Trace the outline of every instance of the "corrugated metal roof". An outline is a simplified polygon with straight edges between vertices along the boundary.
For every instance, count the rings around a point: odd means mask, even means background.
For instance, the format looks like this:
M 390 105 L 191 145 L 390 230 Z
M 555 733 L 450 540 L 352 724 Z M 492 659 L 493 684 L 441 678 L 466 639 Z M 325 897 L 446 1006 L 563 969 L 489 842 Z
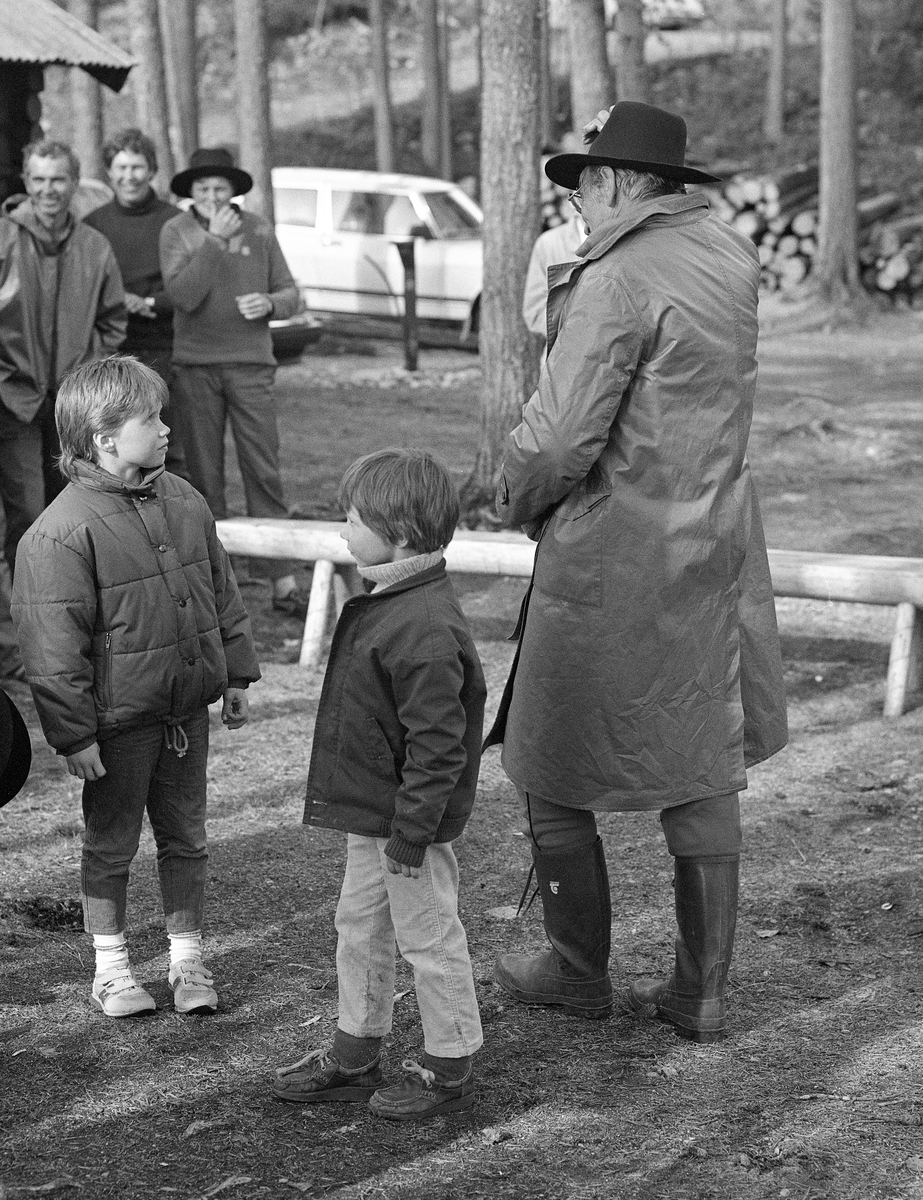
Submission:
M 120 89 L 136 60 L 50 0 L 0 0 L 0 61 L 79 66 L 116 92 Z

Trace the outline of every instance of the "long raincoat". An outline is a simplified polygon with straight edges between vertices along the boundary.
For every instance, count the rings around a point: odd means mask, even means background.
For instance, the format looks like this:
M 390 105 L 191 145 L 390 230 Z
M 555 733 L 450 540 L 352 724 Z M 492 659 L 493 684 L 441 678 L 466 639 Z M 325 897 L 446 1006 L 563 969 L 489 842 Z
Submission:
M 774 602 L 760 517 L 746 456 L 756 378 L 758 260 L 751 243 L 712 215 L 701 195 L 671 195 L 636 203 L 593 232 L 581 248 L 582 261 L 551 268 L 548 310 L 548 359 L 539 384 L 509 442 L 498 507 L 506 524 L 523 526 L 538 542 L 533 580 L 520 621 L 517 657 L 488 744 L 503 742 L 503 765 L 517 787 L 556 804 L 599 810 L 655 810 L 746 788 L 746 768 L 778 751 L 788 738 Z

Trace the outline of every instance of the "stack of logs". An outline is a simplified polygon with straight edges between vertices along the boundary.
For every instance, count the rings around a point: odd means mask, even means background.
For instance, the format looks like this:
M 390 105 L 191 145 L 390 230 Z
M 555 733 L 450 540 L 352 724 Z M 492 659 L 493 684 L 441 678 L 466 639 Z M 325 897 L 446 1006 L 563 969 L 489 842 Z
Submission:
M 787 290 L 800 284 L 809 272 L 817 247 L 818 225 L 818 167 L 799 166 L 775 175 L 734 175 L 719 192 L 710 192 L 711 204 L 718 214 L 756 244 L 762 268 L 762 285 L 768 290 Z M 923 214 L 899 215 L 902 199 L 892 191 L 862 199 L 858 204 L 860 255 L 863 282 L 867 289 L 912 301 L 917 294 L 923 303 Z

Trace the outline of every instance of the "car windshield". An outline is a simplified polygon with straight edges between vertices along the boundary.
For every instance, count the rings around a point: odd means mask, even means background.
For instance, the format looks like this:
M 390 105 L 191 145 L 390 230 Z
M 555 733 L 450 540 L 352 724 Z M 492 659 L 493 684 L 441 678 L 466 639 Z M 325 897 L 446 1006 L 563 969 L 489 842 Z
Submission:
M 448 240 L 456 239 L 469 239 L 480 236 L 481 227 L 477 217 L 465 208 L 448 192 L 433 192 L 424 192 L 424 197 L 429 206 L 432 215 L 441 237 Z

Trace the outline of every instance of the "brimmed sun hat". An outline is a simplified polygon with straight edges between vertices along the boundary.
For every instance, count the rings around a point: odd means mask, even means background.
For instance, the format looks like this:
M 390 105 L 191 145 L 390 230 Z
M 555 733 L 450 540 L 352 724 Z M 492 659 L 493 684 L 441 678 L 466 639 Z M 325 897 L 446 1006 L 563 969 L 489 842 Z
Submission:
M 578 190 L 581 172 L 588 166 L 608 166 L 646 172 L 679 182 L 702 183 L 722 182 L 718 177 L 685 165 L 687 130 L 685 121 L 677 115 L 646 104 L 630 101 L 623 101 L 614 105 L 605 124 L 585 153 L 564 153 L 553 156 L 545 164 L 545 174 L 555 183 L 571 191 Z
M 253 180 L 250 174 L 234 165 L 232 156 L 226 148 L 198 149 L 191 154 L 189 167 L 175 175 L 171 182 L 171 190 L 174 195 L 188 198 L 191 194 L 191 184 L 197 179 L 205 177 L 219 176 L 227 179 L 233 189 L 233 195 L 243 195 L 253 188 Z

